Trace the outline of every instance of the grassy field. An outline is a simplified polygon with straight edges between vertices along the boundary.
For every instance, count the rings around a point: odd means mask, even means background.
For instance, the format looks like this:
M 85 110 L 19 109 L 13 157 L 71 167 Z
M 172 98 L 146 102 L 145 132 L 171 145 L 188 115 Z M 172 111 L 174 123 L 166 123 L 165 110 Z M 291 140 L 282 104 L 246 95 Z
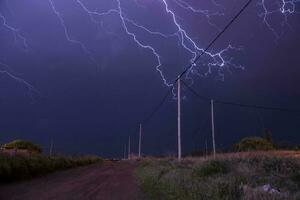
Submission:
M 82 166 L 102 161 L 102 159 L 96 156 L 73 156 L 75 157 L 67 156 L 47 156 L 41 155 L 23 156 L 19 155 L 15 156 L 11 156 L 0 154 L 0 182 L 8 182 L 25 179 L 31 178 L 37 176 L 42 175 L 53 172 L 58 170 L 62 170 L 80 166 Z
M 174 199 L 190 200 L 188 199 L 206 200 L 296 200 L 300 199 L 300 158 L 298 153 L 294 152 L 261 152 L 259 153 L 250 153 L 228 154 L 219 155 L 217 159 L 207 158 L 186 158 L 180 163 L 173 159 L 145 159 L 141 161 L 141 165 L 136 171 L 140 186 L 147 199 L 163 200 Z

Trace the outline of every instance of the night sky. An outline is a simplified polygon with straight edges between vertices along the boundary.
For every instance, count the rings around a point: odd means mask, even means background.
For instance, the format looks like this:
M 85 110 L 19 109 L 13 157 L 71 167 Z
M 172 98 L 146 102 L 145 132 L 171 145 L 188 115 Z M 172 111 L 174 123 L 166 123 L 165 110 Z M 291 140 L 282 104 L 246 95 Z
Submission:
M 74 154 L 89 153 L 110 157 L 123 155 L 124 145 L 131 135 L 133 152 L 137 150 L 138 126 L 153 110 L 169 89 L 162 79 L 169 85 L 189 63 L 193 56 L 191 51 L 199 53 L 193 45 L 193 41 L 199 48 L 205 48 L 209 43 L 247 1 L 241 0 L 98 0 L 5 0 L 0 1 L 0 144 L 15 139 L 31 140 L 41 145 L 47 153 L 52 139 L 55 151 Z M 201 95 L 218 100 L 284 108 L 299 109 L 300 95 L 300 55 L 300 4 L 298 0 L 283 5 L 281 0 L 268 0 L 262 5 L 260 1 L 255 0 L 208 52 L 215 54 L 230 46 L 235 47 L 221 54 L 226 63 L 223 67 L 220 57 L 213 58 L 206 53 L 184 80 Z M 262 128 L 271 129 L 274 139 L 288 141 L 294 144 L 300 144 L 299 126 L 300 114 L 235 107 L 216 104 L 215 109 L 216 137 L 217 149 L 224 149 L 244 136 L 262 135 Z M 153 117 L 144 125 L 143 154 L 176 154 L 177 124 L 176 101 L 172 94 Z M 200 100 L 185 88 L 183 92 L 184 98 L 182 108 L 182 144 L 184 153 L 204 148 L 206 140 L 211 148 L 210 105 Z M 158 54 L 162 65 L 158 67 L 162 74 L 157 70 L 158 60 L 151 48 Z M 184 31 L 190 39 L 181 37 Z

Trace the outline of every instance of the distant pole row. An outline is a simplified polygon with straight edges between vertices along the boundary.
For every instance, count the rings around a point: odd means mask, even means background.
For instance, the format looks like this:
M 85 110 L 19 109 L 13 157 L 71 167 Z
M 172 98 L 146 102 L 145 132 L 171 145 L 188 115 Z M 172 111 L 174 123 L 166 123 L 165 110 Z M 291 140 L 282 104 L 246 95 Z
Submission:
M 177 86 L 177 152 L 177 157 L 178 161 L 181 161 L 182 159 L 182 153 L 181 134 L 181 79 L 182 78 L 178 77 Z M 215 134 L 214 107 L 214 100 L 212 100 L 210 101 L 211 107 L 211 121 L 212 141 L 213 153 L 214 159 L 216 156 L 216 151 L 215 138 Z M 139 134 L 138 153 L 138 158 L 141 158 L 142 152 L 142 124 L 140 124 L 139 127 Z M 131 159 L 131 155 L 130 146 L 131 144 L 130 137 L 129 135 L 128 142 L 128 159 Z M 125 144 L 124 153 L 124 158 L 125 160 L 126 150 L 126 146 Z
M 140 124 L 139 129 L 139 137 L 138 152 L 138 158 L 141 158 L 142 153 L 141 149 L 142 151 L 141 145 L 142 147 L 142 124 Z M 128 147 L 127 158 L 130 159 L 131 159 L 131 139 L 129 135 L 128 140 Z M 126 159 L 126 143 L 124 146 L 124 159 Z
M 180 162 L 182 158 L 182 154 L 181 137 L 181 79 L 179 75 L 178 79 L 177 84 L 177 110 L 178 118 L 177 122 L 178 132 L 178 161 Z M 211 124 L 212 138 L 213 154 L 214 158 L 216 157 L 216 153 L 215 136 L 215 132 L 214 113 L 214 100 L 211 99 L 210 104 L 211 102 Z

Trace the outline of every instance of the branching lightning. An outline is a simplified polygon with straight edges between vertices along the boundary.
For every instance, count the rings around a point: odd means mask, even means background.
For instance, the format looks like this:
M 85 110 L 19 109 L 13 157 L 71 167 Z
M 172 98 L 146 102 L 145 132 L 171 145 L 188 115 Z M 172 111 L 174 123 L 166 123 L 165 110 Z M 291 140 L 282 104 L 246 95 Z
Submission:
M 66 25 L 62 15 L 56 8 L 53 0 L 48 0 L 51 8 L 53 12 L 57 17 L 59 19 L 60 23 L 63 28 L 65 37 L 66 37 L 67 41 L 74 44 L 79 45 L 84 52 L 89 58 L 97 67 L 98 70 L 98 65 L 90 50 L 81 42 L 77 40 L 72 38 L 69 33 Z
M 139 34 L 142 33 L 153 36 L 160 40 L 164 40 L 175 39 L 178 44 L 178 48 L 182 49 L 188 55 L 187 59 L 192 66 L 184 77 L 189 80 L 192 85 L 194 75 L 204 77 L 212 73 L 214 69 L 223 80 L 224 78 L 224 70 L 230 70 L 231 67 L 243 69 L 243 66 L 234 63 L 233 58 L 228 56 L 230 52 L 242 51 L 242 49 L 235 47 L 229 43 L 228 46 L 218 50 L 213 50 L 205 51 L 204 47 L 199 45 L 199 42 L 194 39 L 192 35 L 186 27 L 178 11 L 188 12 L 194 16 L 199 16 L 205 18 L 208 24 L 217 30 L 221 30 L 213 21 L 215 17 L 221 17 L 225 15 L 225 8 L 214 0 L 210 1 L 216 8 L 216 10 L 201 9 L 194 6 L 186 0 L 159 0 L 157 4 L 164 13 L 169 19 L 170 24 L 176 28 L 170 33 L 165 33 L 159 30 L 154 30 L 150 27 L 144 25 L 134 18 L 128 16 L 126 12 L 125 5 L 129 1 L 125 0 L 112 0 L 116 3 L 112 8 L 101 12 L 96 8 L 90 8 L 86 6 L 84 0 L 73 0 L 88 16 L 91 22 L 104 28 L 101 19 L 113 15 L 116 17 L 125 34 L 135 43 L 137 47 L 150 52 L 154 59 L 155 63 L 155 67 L 163 82 L 168 87 L 173 87 L 173 80 L 168 80 L 166 72 L 161 68 L 165 65 L 160 49 L 154 45 L 158 42 L 145 42 Z M 269 6 L 272 0 L 269 3 L 268 0 L 258 0 L 263 11 L 259 16 L 263 17 L 263 22 L 267 27 L 275 36 L 278 40 L 281 35 L 272 24 L 271 19 L 271 15 L 276 14 L 281 14 L 284 18 L 282 25 L 288 24 L 288 16 L 300 12 L 295 9 L 300 0 L 276 0 L 277 6 Z M 98 66 L 97 62 L 92 52 L 84 42 L 75 39 L 69 31 L 65 20 L 62 13 L 57 8 L 54 0 L 48 0 L 50 8 L 59 21 L 59 25 L 62 27 L 65 39 L 70 43 L 78 46 L 89 59 L 93 63 Z M 10 25 L 4 15 L 0 13 L 0 21 L 5 28 L 13 33 L 15 42 L 21 41 L 25 49 L 28 49 L 27 39 L 21 34 L 20 30 Z M 0 62 L 0 74 L 4 74 L 24 85 L 33 93 L 38 91 L 30 84 L 10 71 L 8 65 Z M 195 59 L 200 54 L 204 54 L 205 59 L 200 63 L 195 63 Z M 139 1 L 133 0 L 137 5 L 137 8 L 145 9 L 146 5 L 141 5 Z
M 28 91 L 28 95 L 33 99 L 34 99 L 33 96 L 34 93 L 40 95 L 40 92 L 33 86 L 30 83 L 14 74 L 11 72 L 11 68 L 6 64 L 2 62 L 0 62 L 0 74 L 5 75 L 17 82 L 21 84 L 26 87 Z
M 147 49 L 152 52 L 153 55 L 156 59 L 157 64 L 155 67 L 159 73 L 162 79 L 164 84 L 169 87 L 173 86 L 172 81 L 168 81 L 164 73 L 161 69 L 161 67 L 163 64 L 161 59 L 162 57 L 157 49 L 156 49 L 150 44 L 145 44 L 145 42 L 141 41 L 137 35 L 130 29 L 128 25 L 130 25 L 136 28 L 144 31 L 149 34 L 162 37 L 166 39 L 173 37 L 178 37 L 181 45 L 185 50 L 191 54 L 190 62 L 196 67 L 194 60 L 198 54 L 204 52 L 203 48 L 199 47 L 193 39 L 189 36 L 187 32 L 178 21 L 177 17 L 174 11 L 171 10 L 167 1 L 165 0 L 161 0 L 163 6 L 165 11 L 170 14 L 172 22 L 177 28 L 176 32 L 170 34 L 166 34 L 158 31 L 154 31 L 146 27 L 127 17 L 122 8 L 122 4 L 121 0 L 116 0 L 117 4 L 117 8 L 109 10 L 105 12 L 101 13 L 97 11 L 88 9 L 81 0 L 75 0 L 89 16 L 93 23 L 99 23 L 94 16 L 106 16 L 110 14 L 114 13 L 118 14 L 121 20 L 121 24 L 123 28 L 126 33 L 140 48 Z M 231 64 L 230 61 L 232 60 L 226 60 L 223 55 L 230 50 L 236 50 L 239 48 L 235 48 L 230 45 L 229 46 L 217 53 L 205 52 L 205 54 L 211 58 L 212 62 L 208 64 L 209 68 L 212 67 L 223 67 L 227 64 Z M 213 16 L 222 16 L 223 13 L 206 10 L 195 9 L 190 5 L 182 0 L 172 0 L 183 9 L 190 11 L 196 14 L 200 14 L 205 16 L 208 20 L 209 24 L 217 28 L 217 26 L 211 22 L 210 18 Z M 196 69 L 191 69 L 186 77 L 192 80 L 189 76 L 190 73 L 200 75 Z M 212 2 L 216 5 L 219 6 L 216 2 Z M 211 72 L 210 68 L 208 72 Z
M 221 77 L 225 77 L 224 76 L 222 72 L 225 66 L 228 65 L 237 66 L 235 65 L 230 63 L 231 59 L 227 60 L 224 54 L 230 50 L 241 50 L 238 48 L 236 48 L 231 45 L 228 45 L 227 47 L 220 51 L 216 53 L 209 52 L 198 46 L 196 42 L 191 38 L 187 32 L 178 21 L 177 17 L 174 11 L 171 10 L 167 0 L 162 0 L 163 3 L 165 8 L 165 11 L 171 15 L 173 23 L 176 25 L 178 33 L 181 43 L 182 47 L 192 54 L 192 58 L 191 56 L 190 63 L 192 64 L 192 68 L 187 72 L 186 77 L 188 79 L 192 81 L 194 80 L 190 77 L 190 74 L 193 74 L 200 75 L 197 69 L 195 69 L 197 65 L 195 62 L 195 60 L 198 54 L 203 53 L 210 58 L 211 61 L 206 65 L 209 67 L 207 73 L 204 74 L 206 75 L 210 73 L 211 73 L 211 67 L 217 67 L 219 68 L 218 72 Z M 188 8 L 194 12 L 201 12 L 201 14 L 206 14 L 209 19 L 210 15 L 210 11 L 203 11 L 197 10 L 193 8 L 188 4 L 187 4 L 180 0 L 174 0 L 180 3 L 184 8 Z
M 219 30 L 221 29 L 216 25 L 216 24 L 212 22 L 211 17 L 218 16 L 224 16 L 224 14 L 223 12 L 206 10 L 198 9 L 194 8 L 193 6 L 182 0 L 173 0 L 177 5 L 183 9 L 184 9 L 191 12 L 195 14 L 199 14 L 207 18 L 207 22 L 212 26 Z M 214 1 L 212 1 L 216 6 L 221 7 L 221 6 Z
M 266 1 L 268 0 L 260 0 L 259 5 L 260 6 L 261 6 L 263 10 L 264 11 L 258 15 L 263 18 L 263 21 L 264 23 L 267 27 L 274 35 L 276 39 L 276 41 L 279 40 L 282 34 L 282 30 L 281 32 L 279 32 L 272 26 L 270 21 L 271 15 L 275 14 L 279 14 L 283 15 L 284 19 L 281 24 L 282 28 L 285 25 L 289 25 L 288 22 L 288 17 L 293 14 L 298 13 L 300 13 L 300 12 L 296 10 L 296 4 L 299 3 L 300 3 L 300 0 L 278 0 L 274 2 L 273 3 L 277 4 L 274 6 L 275 5 L 271 6 L 274 8 L 269 8 L 269 2 Z
M 33 94 L 40 94 L 38 90 L 28 82 L 20 77 L 16 75 L 16 74 L 7 63 L 0 62 L 0 74 L 8 77 L 24 86 L 28 90 L 28 94 L 31 98 L 33 101 L 34 97 Z M 3 27 L 4 27 L 12 33 L 14 38 L 14 43 L 16 44 L 20 41 L 21 41 L 23 48 L 26 52 L 29 48 L 29 44 L 28 46 L 27 39 L 21 34 L 20 30 L 8 24 L 6 17 L 1 13 L 0 14 L 0 18 L 2 22 Z M 10 12 L 12 12 L 11 9 Z
M 14 42 L 17 43 L 19 39 L 21 41 L 22 41 L 23 48 L 26 50 L 28 49 L 28 46 L 26 38 L 21 34 L 19 29 L 12 27 L 14 26 L 9 25 L 5 17 L 2 13 L 0 13 L 0 17 L 2 21 L 2 25 L 7 29 L 13 33 L 14 38 Z
M 118 3 L 118 8 L 119 14 L 121 21 L 123 27 L 127 34 L 132 37 L 132 38 L 139 47 L 150 50 L 153 53 L 157 60 L 156 70 L 159 72 L 163 80 L 164 84 L 168 86 L 169 87 L 173 86 L 173 84 L 168 82 L 165 77 L 163 71 L 159 68 L 162 66 L 161 57 L 157 51 L 150 45 L 144 44 L 140 41 L 138 40 L 136 35 L 132 32 L 131 32 L 127 26 L 126 19 L 125 15 L 124 14 L 122 9 L 120 0 L 116 0 Z
M 172 37 L 177 35 L 175 33 L 171 34 L 165 34 L 157 31 L 153 31 L 146 27 L 139 24 L 132 20 L 127 18 L 124 13 L 122 8 L 121 3 L 119 0 L 115 0 L 117 1 L 117 9 L 111 9 L 105 12 L 92 11 L 87 8 L 82 1 L 78 0 L 76 0 L 76 1 L 90 17 L 91 21 L 95 23 L 100 23 L 93 17 L 96 16 L 106 16 L 113 13 L 117 14 L 120 17 L 122 26 L 127 35 L 129 35 L 139 47 L 150 50 L 153 54 L 155 57 L 157 61 L 156 69 L 159 73 L 165 85 L 169 86 L 169 87 L 173 85 L 169 83 L 165 77 L 163 71 L 159 68 L 162 66 L 161 57 L 157 51 L 154 47 L 148 44 L 144 44 L 143 42 L 138 39 L 137 35 L 134 34 L 134 32 L 130 31 L 127 25 L 128 23 L 137 28 L 139 28 L 150 34 L 160 36 L 166 38 Z

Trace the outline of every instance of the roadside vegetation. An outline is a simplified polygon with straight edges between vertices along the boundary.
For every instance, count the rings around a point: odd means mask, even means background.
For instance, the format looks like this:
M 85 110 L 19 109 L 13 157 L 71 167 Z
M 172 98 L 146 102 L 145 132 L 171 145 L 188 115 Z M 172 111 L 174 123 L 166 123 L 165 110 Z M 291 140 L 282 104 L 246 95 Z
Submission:
M 238 143 L 234 144 L 231 149 L 225 153 L 219 153 L 216 158 L 204 154 L 199 151 L 202 156 L 194 157 L 187 157 L 181 162 L 170 158 L 154 159 L 144 159 L 136 171 L 140 186 L 147 199 L 154 200 L 219 200 L 300 200 L 300 152 L 294 147 L 290 145 L 279 145 L 273 142 L 270 131 L 266 131 L 265 137 L 250 137 L 241 139 Z M 288 148 L 279 148 L 285 146 Z
M 11 155 L 0 154 L 0 182 L 10 182 L 18 180 L 26 179 L 42 175 L 60 170 L 63 170 L 76 167 L 81 166 L 92 164 L 98 162 L 102 162 L 103 160 L 96 156 L 55 156 L 35 155 L 27 156 L 21 155 L 9 156 Z
M 29 141 L 19 140 L 15 140 L 13 141 L 3 145 L 3 148 L 6 149 L 12 149 L 27 150 L 32 153 L 41 153 L 42 151 L 41 147 L 40 147 L 37 145 Z
M 15 140 L 6 144 L 2 145 L 0 153 L 0 183 L 16 181 L 17 180 L 28 179 L 33 177 L 38 176 L 57 171 L 91 164 L 104 161 L 100 157 L 94 156 L 63 156 L 59 155 L 49 156 L 41 154 L 42 150 L 40 146 L 29 141 L 19 140 Z
M 239 143 L 238 143 L 233 146 L 234 150 L 235 151 L 239 152 L 252 151 L 256 151 L 261 150 L 259 151 L 275 150 L 275 148 L 273 144 L 269 141 L 266 139 L 259 137 L 250 137 L 242 139 Z
M 165 200 L 171 199 L 186 200 L 244 200 L 296 200 L 300 199 L 300 162 L 299 158 L 289 157 L 271 154 L 261 153 L 246 154 L 238 153 L 220 156 L 216 159 L 208 158 L 209 159 L 199 158 L 186 158 L 180 163 L 175 160 L 169 159 L 147 159 L 143 160 L 140 166 L 136 171 L 140 186 L 146 197 L 146 199 Z

